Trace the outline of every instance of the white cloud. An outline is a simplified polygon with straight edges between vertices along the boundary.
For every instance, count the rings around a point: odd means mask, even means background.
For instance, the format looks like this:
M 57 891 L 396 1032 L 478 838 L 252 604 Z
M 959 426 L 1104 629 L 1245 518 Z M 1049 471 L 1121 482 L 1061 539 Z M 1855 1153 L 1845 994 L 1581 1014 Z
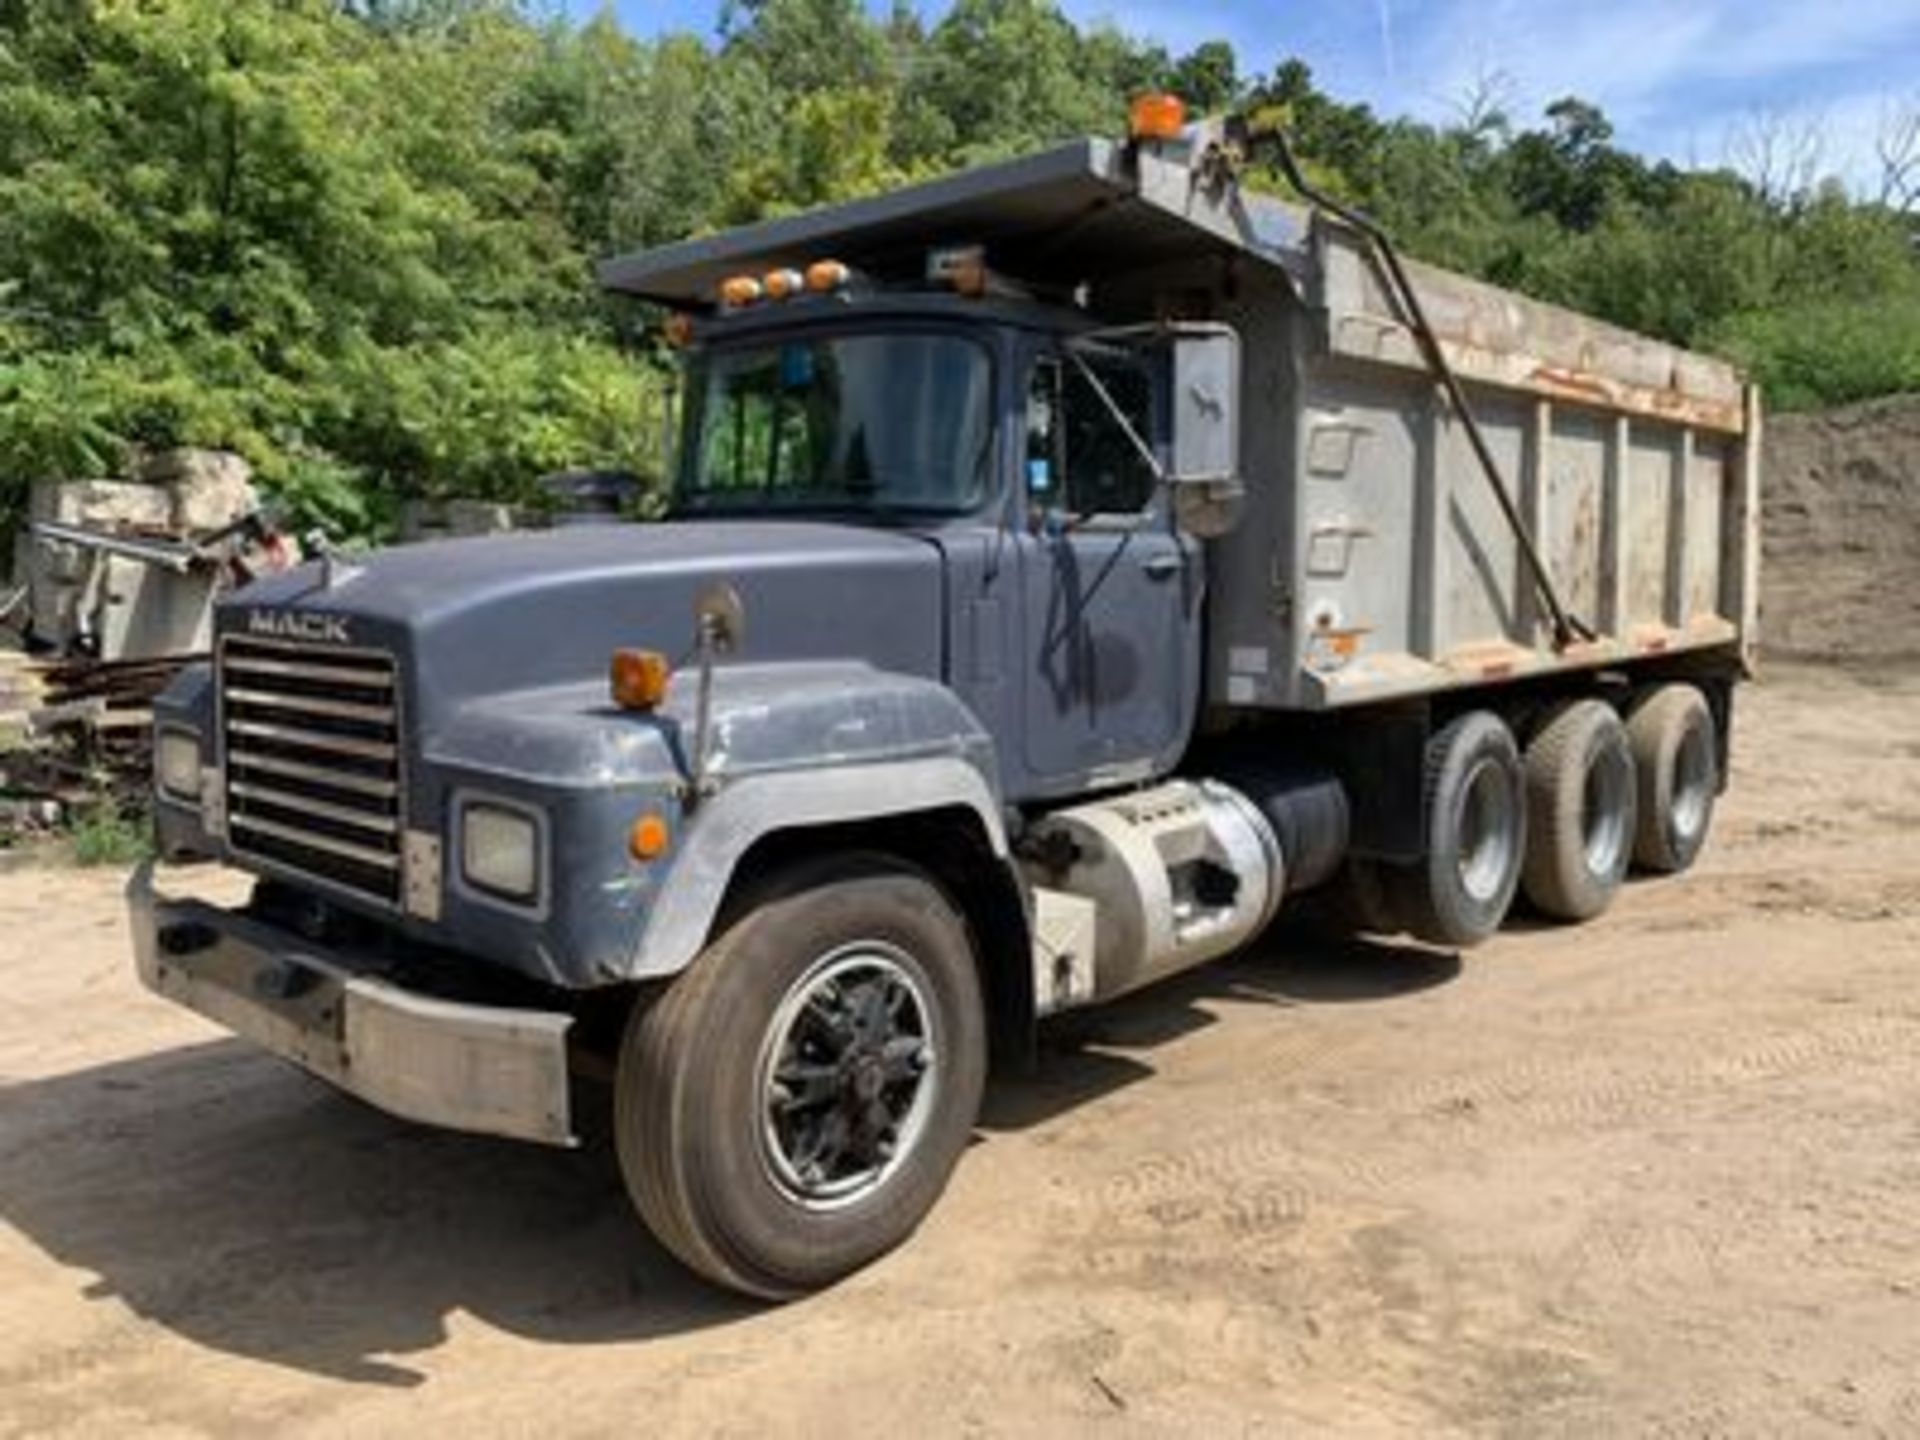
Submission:
M 1179 52 L 1214 37 L 1232 41 L 1246 73 L 1262 72 L 1290 53 L 1310 61 L 1322 86 L 1340 99 L 1365 101 L 1383 113 L 1446 121 L 1482 78 L 1500 75 L 1514 119 L 1531 122 L 1553 100 L 1572 93 L 1602 105 L 1627 146 L 1684 164 L 1713 166 L 1727 161 L 1730 136 L 1760 113 L 1822 130 L 1824 167 L 1860 189 L 1876 179 L 1873 144 L 1886 104 L 1920 92 L 1920 0 L 1313 0 L 1301 7 L 1274 0 L 1063 0 L 1080 23 L 1106 21 Z
M 1626 120 L 1702 51 L 1716 27 L 1715 4 L 1703 3 L 1678 8 L 1661 0 L 1624 0 L 1606 5 L 1545 7 L 1516 0 L 1450 0 L 1422 27 L 1419 71 L 1432 77 L 1426 103 L 1441 106 L 1467 92 L 1481 76 L 1500 74 L 1509 80 L 1528 114 L 1563 94 L 1580 94 Z
M 1402 0 L 1395 13 L 1401 75 L 1427 77 L 1417 93 L 1377 86 L 1367 97 L 1382 108 L 1440 120 L 1484 77 L 1500 75 L 1508 87 L 1516 117 L 1531 117 L 1561 95 L 1575 94 L 1598 103 L 1615 122 L 1624 144 L 1683 163 L 1714 165 L 1726 160 L 1729 137 L 1760 113 L 1821 131 L 1823 168 L 1859 188 L 1875 179 L 1873 143 L 1888 103 L 1920 91 L 1920 0 L 1596 0 L 1543 3 L 1539 0 Z

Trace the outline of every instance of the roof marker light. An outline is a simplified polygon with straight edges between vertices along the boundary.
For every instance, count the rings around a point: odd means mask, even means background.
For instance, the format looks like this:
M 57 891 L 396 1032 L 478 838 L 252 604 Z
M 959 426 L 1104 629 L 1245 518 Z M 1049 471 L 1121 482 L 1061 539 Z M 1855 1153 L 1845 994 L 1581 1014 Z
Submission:
M 1131 103 L 1129 111 L 1129 133 L 1134 140 L 1169 141 L 1179 137 L 1186 124 L 1186 111 L 1184 103 L 1179 97 L 1170 94 L 1149 92 L 1136 97 Z
M 958 294 L 970 298 L 978 298 L 988 293 L 989 277 L 984 249 L 977 245 L 938 248 L 929 253 L 927 263 L 927 277 L 930 283 L 945 285 Z
M 751 276 L 742 275 L 728 278 L 720 286 L 720 297 L 723 304 L 733 308 L 746 307 L 758 302 L 763 296 L 762 282 Z
M 805 285 L 805 279 L 799 271 L 791 268 L 782 268 L 770 271 L 763 277 L 762 284 L 766 298 L 777 301 L 788 299 L 800 293 Z
M 819 260 L 808 266 L 805 275 L 805 284 L 808 290 L 818 293 L 832 292 L 846 287 L 851 281 L 851 272 L 848 266 L 836 260 Z

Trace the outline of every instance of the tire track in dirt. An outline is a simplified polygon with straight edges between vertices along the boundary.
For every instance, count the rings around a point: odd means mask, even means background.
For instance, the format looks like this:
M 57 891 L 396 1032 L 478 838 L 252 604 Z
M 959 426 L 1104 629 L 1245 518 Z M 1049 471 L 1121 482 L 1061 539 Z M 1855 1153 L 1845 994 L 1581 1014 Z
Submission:
M 1664 1056 L 1625 1062 L 1578 1058 L 1565 1062 L 1527 1060 L 1486 1073 L 1433 1077 L 1352 1097 L 1340 1105 L 1267 1103 L 1226 1127 L 1214 1125 L 1188 1146 L 1156 1155 L 1053 1197 L 1049 1231 L 1087 1235 L 1074 1264 L 1103 1273 L 1137 1265 L 1142 1247 L 1197 1235 L 1229 1250 L 1270 1248 L 1274 1239 L 1322 1212 L 1358 1215 L 1390 1213 L 1410 1203 L 1410 1188 L 1470 1159 L 1482 1141 L 1523 1136 L 1559 1136 L 1640 1123 L 1696 1096 L 1726 1093 L 1816 1069 L 1867 1068 L 1920 1083 L 1920 1018 L 1875 1015 L 1800 1034 L 1766 1036 L 1717 1054 L 1695 1052 L 1682 1064 Z M 1452 1125 L 1474 1142 L 1437 1156 L 1434 1144 L 1330 1149 L 1316 1139 L 1360 1114 L 1385 1130 L 1400 1120 Z M 1610 1246 L 1623 1264 L 1648 1251 L 1648 1239 L 1601 1230 L 1593 1239 L 1602 1263 Z M 1683 1269 L 1711 1270 L 1711 1254 L 1688 1244 Z
M 1850 924 L 1878 924 L 1920 919 L 1920 882 L 1909 873 L 1849 870 L 1824 865 L 1817 877 L 1799 868 L 1697 874 L 1686 878 L 1684 895 L 1662 896 L 1663 903 L 1619 917 L 1615 924 L 1626 933 L 1711 932 L 1738 918 L 1761 915 L 1837 921 Z
M 1430 1078 L 1376 1096 L 1368 1108 L 1405 1116 L 1444 1114 L 1469 1119 L 1479 1133 L 1536 1132 L 1577 1125 L 1635 1123 L 1655 1104 L 1762 1082 L 1820 1067 L 1864 1064 L 1883 1071 L 1890 1079 L 1920 1078 L 1920 1014 L 1864 1016 L 1790 1035 L 1770 1035 L 1718 1053 L 1695 1044 L 1680 1063 L 1673 1063 L 1671 1050 L 1627 1060 L 1583 1054 L 1564 1061 L 1530 1058 L 1486 1073 Z

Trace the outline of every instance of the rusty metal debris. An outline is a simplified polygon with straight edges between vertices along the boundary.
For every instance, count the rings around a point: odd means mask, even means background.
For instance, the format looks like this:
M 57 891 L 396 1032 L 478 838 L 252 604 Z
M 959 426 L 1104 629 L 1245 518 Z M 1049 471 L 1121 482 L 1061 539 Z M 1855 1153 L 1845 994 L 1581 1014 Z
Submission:
M 0 840 L 23 829 L 40 828 L 69 807 L 110 803 L 132 811 L 141 805 L 150 765 L 150 703 L 183 667 L 205 656 L 215 596 L 261 573 L 290 564 L 296 553 L 261 509 L 243 460 L 220 452 L 180 451 L 147 458 L 131 480 L 43 481 L 32 488 L 28 522 L 15 540 L 13 585 L 0 587 Z

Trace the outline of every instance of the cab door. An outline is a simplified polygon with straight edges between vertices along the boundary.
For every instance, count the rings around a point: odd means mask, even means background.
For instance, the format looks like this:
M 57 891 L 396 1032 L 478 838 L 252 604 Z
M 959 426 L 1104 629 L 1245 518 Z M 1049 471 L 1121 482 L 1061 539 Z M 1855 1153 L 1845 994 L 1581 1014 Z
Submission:
M 1042 348 L 1029 356 L 1025 379 L 1023 475 L 1025 515 L 1018 542 L 1022 611 L 1023 754 L 1037 791 L 1059 793 L 1140 779 L 1170 769 L 1187 742 L 1197 703 L 1202 557 L 1196 543 L 1174 532 L 1164 491 L 1115 410 L 1151 448 L 1158 444 L 1154 384 L 1146 362 L 1126 353 L 1083 355 L 1091 379 L 1072 356 Z

